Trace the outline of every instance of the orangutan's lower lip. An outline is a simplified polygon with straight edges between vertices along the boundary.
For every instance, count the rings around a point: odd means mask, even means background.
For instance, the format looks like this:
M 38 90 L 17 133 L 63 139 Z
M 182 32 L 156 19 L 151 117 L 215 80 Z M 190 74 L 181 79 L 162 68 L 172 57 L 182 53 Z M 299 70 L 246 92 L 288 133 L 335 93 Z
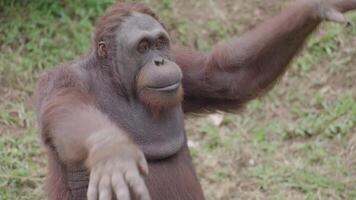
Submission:
M 179 88 L 181 83 L 179 82 L 175 83 L 174 84 L 162 87 L 155 87 L 149 86 L 148 88 L 156 91 L 163 92 L 168 92 L 176 90 Z

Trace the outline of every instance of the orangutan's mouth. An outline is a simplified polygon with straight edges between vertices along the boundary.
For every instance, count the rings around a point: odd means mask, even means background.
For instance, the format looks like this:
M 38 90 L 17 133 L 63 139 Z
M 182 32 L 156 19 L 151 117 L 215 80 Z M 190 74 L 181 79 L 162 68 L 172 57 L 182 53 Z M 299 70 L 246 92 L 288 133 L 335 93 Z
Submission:
M 171 92 L 176 90 L 180 87 L 181 83 L 180 81 L 178 82 L 176 82 L 176 83 L 164 86 L 150 86 L 148 87 L 149 89 L 161 92 Z

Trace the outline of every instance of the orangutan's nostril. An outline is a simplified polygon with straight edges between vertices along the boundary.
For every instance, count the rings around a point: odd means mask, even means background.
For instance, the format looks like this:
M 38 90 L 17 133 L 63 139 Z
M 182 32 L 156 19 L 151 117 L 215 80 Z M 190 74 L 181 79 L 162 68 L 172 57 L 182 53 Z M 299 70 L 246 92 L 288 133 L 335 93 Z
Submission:
M 160 59 L 155 59 L 154 62 L 156 66 L 158 66 L 163 65 L 165 61 L 164 60 L 163 58 L 158 58 Z

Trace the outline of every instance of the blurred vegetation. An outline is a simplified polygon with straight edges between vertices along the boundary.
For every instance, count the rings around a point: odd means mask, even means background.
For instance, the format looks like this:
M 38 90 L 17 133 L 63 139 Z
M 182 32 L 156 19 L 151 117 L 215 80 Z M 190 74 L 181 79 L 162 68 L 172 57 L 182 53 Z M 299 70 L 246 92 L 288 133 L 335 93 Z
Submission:
M 190 144 L 199 176 L 208 199 L 356 199 L 356 94 L 355 89 L 356 69 L 356 27 L 346 28 L 341 25 L 329 23 L 323 25 L 311 38 L 302 54 L 292 63 L 291 68 L 275 89 L 265 97 L 251 102 L 245 112 L 239 115 L 221 113 L 217 115 L 223 120 L 218 123 L 210 117 L 188 118 L 187 123 Z M 27 1 L 0 0 L 0 194 L 0 199 L 43 199 L 42 187 L 46 163 L 35 125 L 35 117 L 31 107 L 31 96 L 37 79 L 40 72 L 57 64 L 68 61 L 88 51 L 90 44 L 92 27 L 95 20 L 114 0 L 58 1 L 47 0 Z M 158 12 L 170 31 L 176 43 L 193 47 L 205 51 L 218 41 L 224 40 L 249 28 L 274 13 L 287 1 L 275 0 L 270 2 L 233 0 L 216 1 L 212 0 L 183 1 L 163 0 L 144 0 Z M 349 14 L 349 19 L 356 23 L 356 14 Z

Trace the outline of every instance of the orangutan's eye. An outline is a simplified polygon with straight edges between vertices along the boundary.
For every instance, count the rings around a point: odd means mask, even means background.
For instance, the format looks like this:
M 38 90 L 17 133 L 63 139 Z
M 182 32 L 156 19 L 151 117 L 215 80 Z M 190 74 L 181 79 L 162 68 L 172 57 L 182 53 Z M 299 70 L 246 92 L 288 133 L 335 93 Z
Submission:
M 160 36 L 157 40 L 156 45 L 155 43 L 155 47 L 159 50 L 160 50 L 168 46 L 169 44 L 169 43 L 168 39 L 164 36 Z
M 150 44 L 148 40 L 146 39 L 142 39 L 139 43 L 137 49 L 138 47 L 138 52 L 142 53 L 146 53 L 149 49 L 150 48 Z

